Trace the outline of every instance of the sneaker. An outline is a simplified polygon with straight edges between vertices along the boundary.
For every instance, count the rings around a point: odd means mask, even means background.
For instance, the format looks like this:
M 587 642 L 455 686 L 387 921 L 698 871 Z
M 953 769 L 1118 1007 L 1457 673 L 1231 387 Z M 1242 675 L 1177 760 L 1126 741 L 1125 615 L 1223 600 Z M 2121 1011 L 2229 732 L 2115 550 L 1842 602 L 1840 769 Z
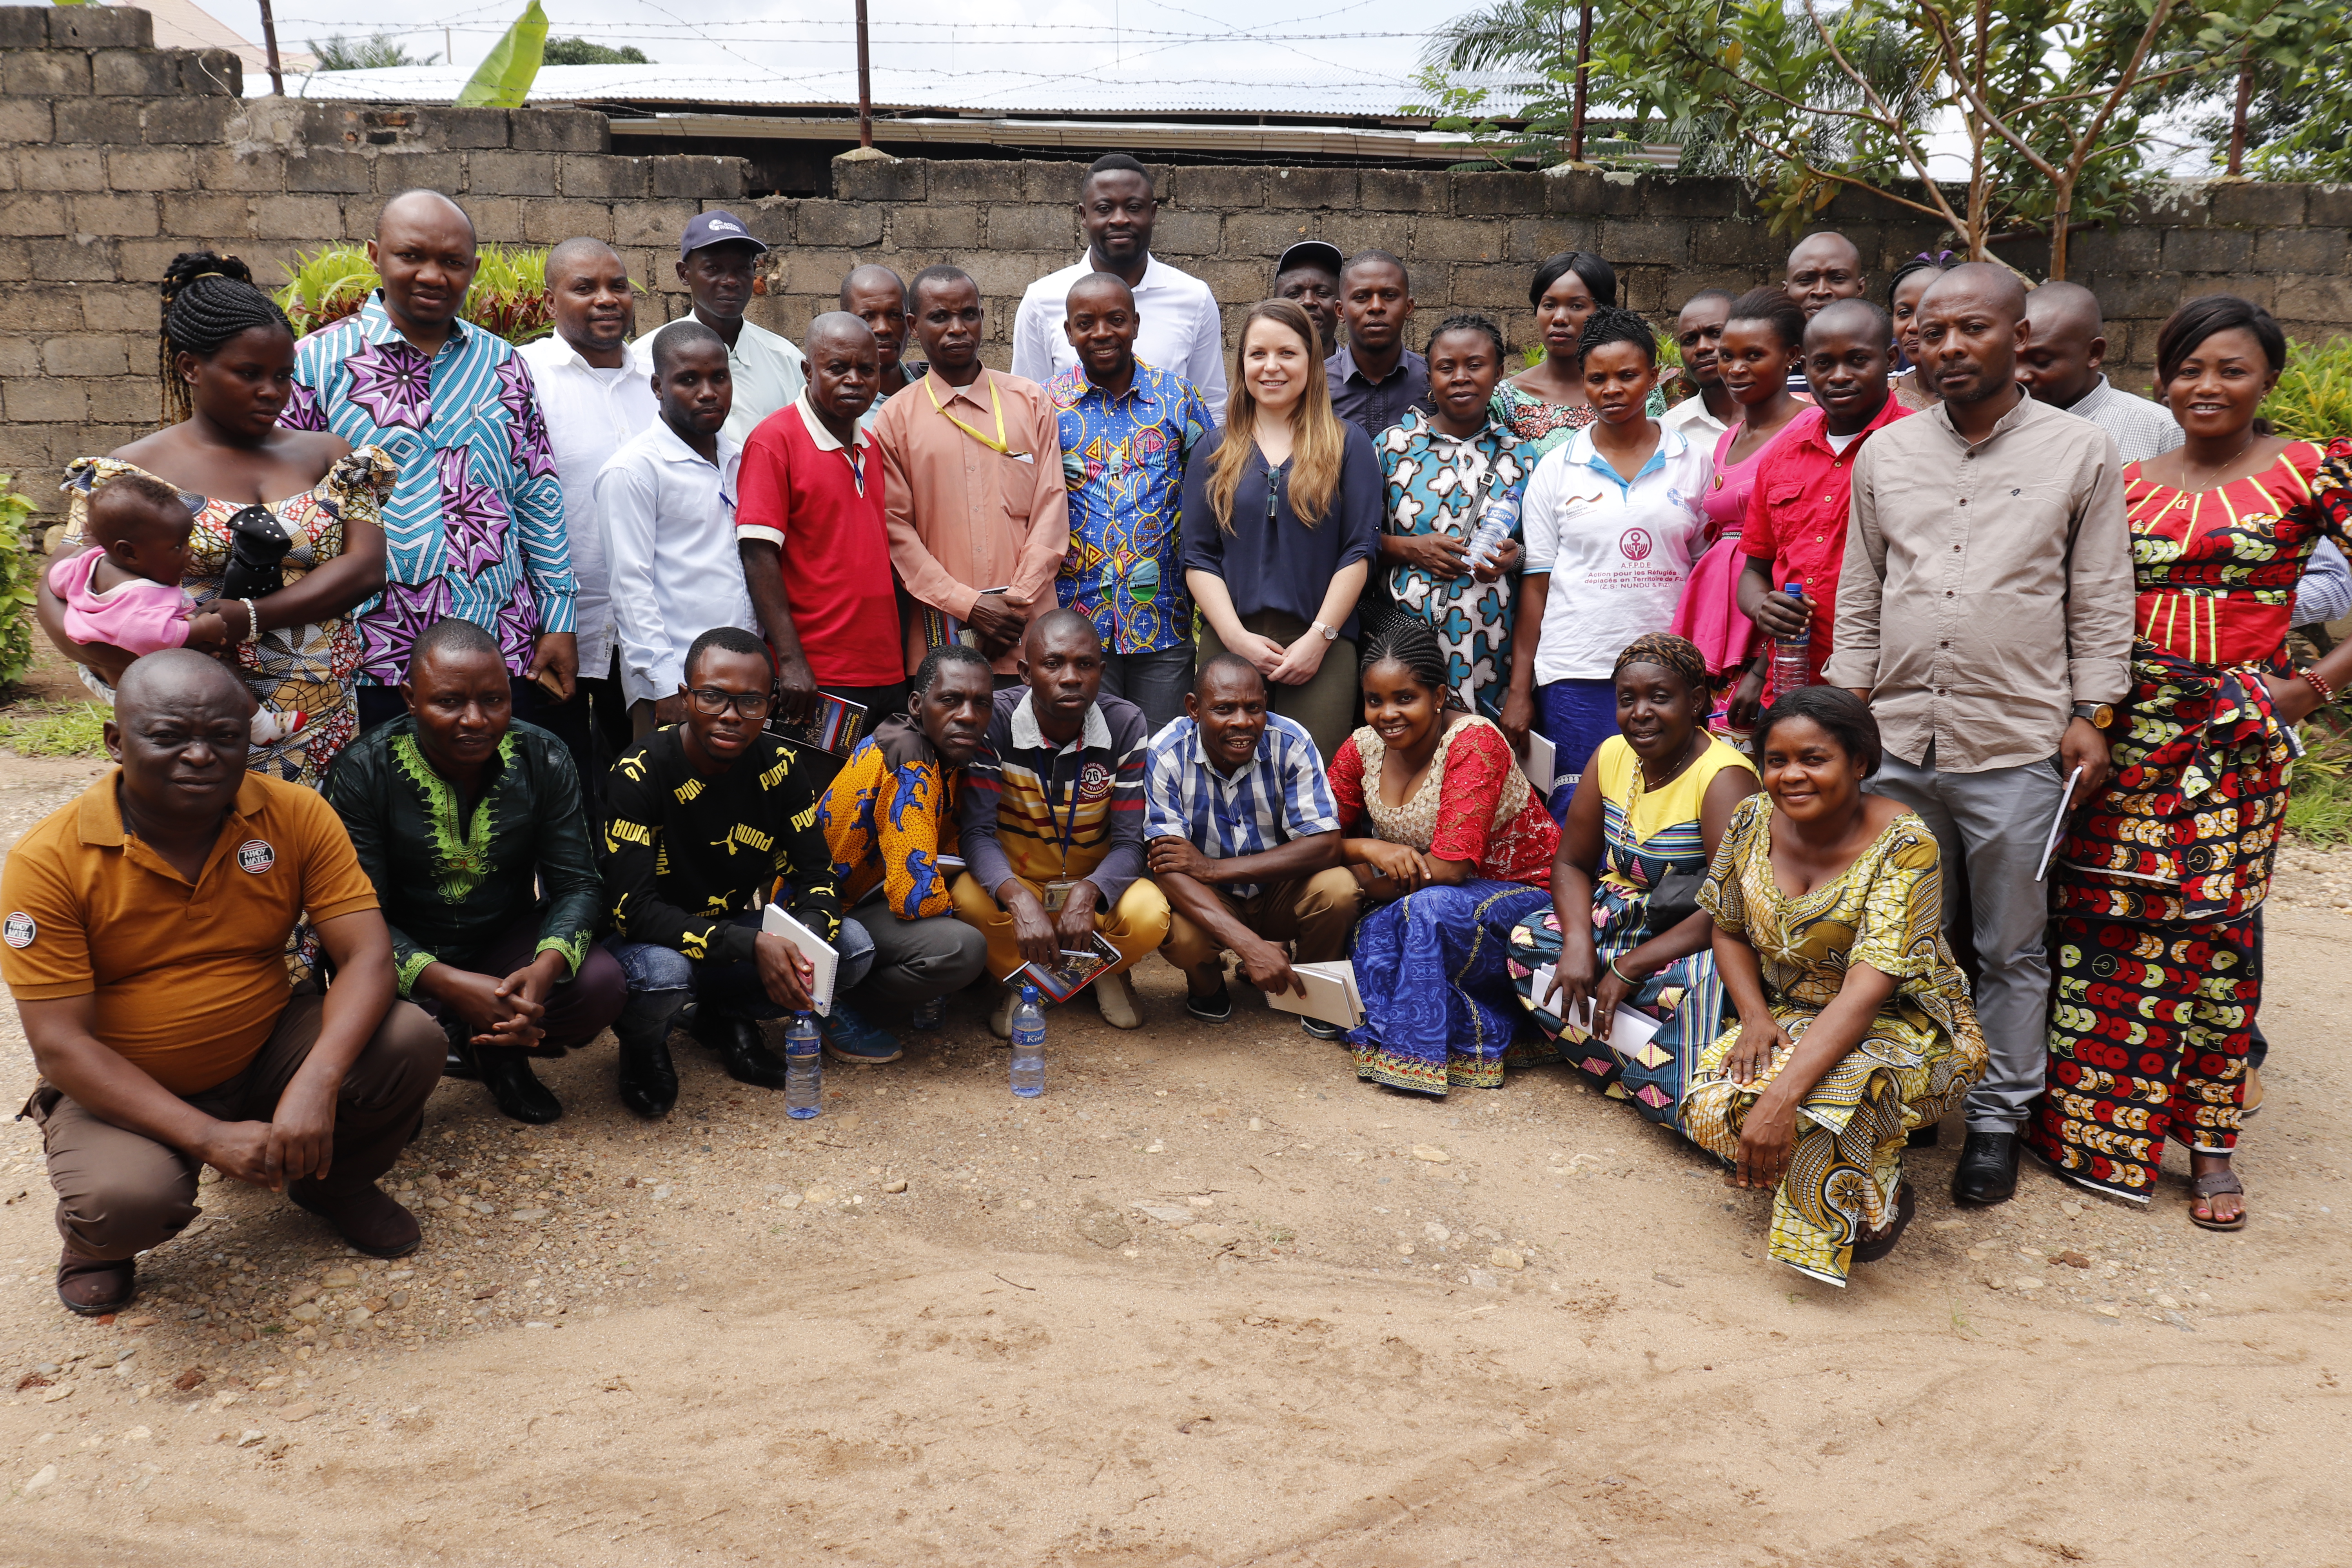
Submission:
M 936 1030 L 942 1026 L 947 1003 L 944 994 L 932 997 L 914 1006 L 909 1013 L 908 1022 L 911 1027 L 920 1030 Z
M 1205 996 L 1193 994 L 1188 989 L 1186 998 L 1187 1010 L 1193 1016 L 1203 1021 L 1220 1024 L 1230 1022 L 1233 1016 L 1233 1004 L 1229 989 L 1222 983 L 1216 991 Z
M 1301 1027 L 1311 1036 L 1325 1041 L 1339 1041 L 1343 1039 L 1349 1031 L 1344 1027 L 1318 1019 L 1308 1017 L 1301 1017 Z
M 1097 977 L 1091 986 L 1100 1015 L 1106 1023 L 1116 1028 L 1129 1030 L 1140 1027 L 1142 1021 L 1137 998 L 1125 973 Z
M 836 1061 L 862 1065 L 882 1065 L 900 1059 L 904 1052 L 896 1037 L 865 1019 L 845 1003 L 835 1001 L 830 1016 L 818 1019 L 825 1054 Z
M 1010 985 L 1000 985 L 999 999 L 990 1014 L 988 1024 L 992 1033 L 997 1039 L 1009 1041 L 1011 1037 L 1013 1015 L 1020 1001 L 1020 992 Z

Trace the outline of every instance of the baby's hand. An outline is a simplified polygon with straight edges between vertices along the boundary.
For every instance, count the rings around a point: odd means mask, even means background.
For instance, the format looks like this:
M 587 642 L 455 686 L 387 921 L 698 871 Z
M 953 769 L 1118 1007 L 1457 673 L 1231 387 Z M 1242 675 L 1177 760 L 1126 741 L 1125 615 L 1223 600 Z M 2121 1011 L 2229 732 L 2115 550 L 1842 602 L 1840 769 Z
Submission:
M 200 651 L 213 651 L 226 646 L 228 641 L 228 631 L 225 618 L 216 613 L 206 612 L 192 616 L 185 647 Z

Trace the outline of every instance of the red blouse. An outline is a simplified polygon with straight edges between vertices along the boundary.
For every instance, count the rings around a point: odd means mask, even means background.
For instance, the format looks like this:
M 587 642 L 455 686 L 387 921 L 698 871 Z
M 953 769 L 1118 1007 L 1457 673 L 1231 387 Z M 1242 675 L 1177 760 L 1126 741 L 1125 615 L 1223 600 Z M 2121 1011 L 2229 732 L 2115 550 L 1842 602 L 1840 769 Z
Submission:
M 2286 637 L 2294 593 L 2308 556 L 2327 528 L 2314 486 L 2325 458 L 2317 446 L 2297 440 L 2285 447 L 2268 469 L 2216 489 L 2190 494 L 2147 479 L 2137 462 L 2123 472 L 2137 588 L 2137 634 L 2147 643 L 2195 664 L 2211 667 L 2263 665 L 2273 658 Z
M 1406 844 L 1442 859 L 1473 862 L 1475 878 L 1549 889 L 1559 833 L 1498 729 L 1481 716 L 1459 719 L 1412 799 L 1394 808 L 1373 803 L 1385 747 L 1370 727 L 1360 728 L 1343 743 L 1329 767 L 1328 779 L 1339 822 L 1351 830 L 1370 820 L 1373 837 Z

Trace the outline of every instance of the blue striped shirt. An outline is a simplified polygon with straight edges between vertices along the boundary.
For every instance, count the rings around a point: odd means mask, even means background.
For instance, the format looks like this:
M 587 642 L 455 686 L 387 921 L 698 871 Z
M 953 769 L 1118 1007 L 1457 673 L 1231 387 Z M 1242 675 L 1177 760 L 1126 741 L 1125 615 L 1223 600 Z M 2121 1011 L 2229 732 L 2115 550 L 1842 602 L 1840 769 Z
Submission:
M 1212 766 L 1203 753 L 1196 722 L 1189 717 L 1174 720 L 1151 739 L 1147 767 L 1145 838 L 1182 837 L 1211 859 L 1229 859 L 1265 852 L 1291 840 L 1338 830 L 1341 827 L 1320 756 L 1306 728 L 1290 719 L 1269 712 L 1261 742 L 1250 763 L 1229 777 Z M 1257 884 L 1223 884 L 1224 889 L 1244 899 L 1258 891 Z
M 474 623 L 498 637 L 511 674 L 523 674 L 538 635 L 574 631 L 574 582 L 568 547 L 562 494 L 529 367 L 506 342 L 480 326 L 458 321 L 440 352 L 429 360 L 404 338 L 385 312 L 379 291 L 357 313 L 305 338 L 297 346 L 295 389 L 280 424 L 291 429 L 331 430 L 352 444 L 383 447 L 400 470 L 393 495 L 381 510 L 386 548 L 385 591 L 360 605 L 351 616 L 362 641 L 358 681 L 392 686 L 404 679 L 414 638 L 434 621 L 453 616 Z

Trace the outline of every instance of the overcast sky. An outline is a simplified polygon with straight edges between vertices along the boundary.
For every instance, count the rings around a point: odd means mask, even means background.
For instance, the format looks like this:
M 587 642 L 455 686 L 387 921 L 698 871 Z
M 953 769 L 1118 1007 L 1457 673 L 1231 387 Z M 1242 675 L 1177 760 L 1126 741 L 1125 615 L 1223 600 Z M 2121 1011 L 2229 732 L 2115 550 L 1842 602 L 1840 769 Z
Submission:
M 1164 89 L 1180 84 L 1249 82 L 1279 92 L 1265 108 L 1305 108 L 1318 85 L 1395 83 L 1400 96 L 1417 66 L 1426 29 L 1457 7 L 1370 0 L 1336 6 L 1309 0 L 871 0 L 869 15 L 877 61 L 949 71 L 1011 70 L 1054 74 L 1085 73 Z M 725 20 L 707 20 L 707 8 L 655 0 L 542 0 L 553 36 L 576 35 L 613 46 L 634 45 L 664 65 L 701 65 L 727 74 L 789 74 L 852 64 L 852 0 L 754 0 L 726 7 Z M 292 51 L 334 33 L 361 37 L 384 27 L 417 57 L 446 52 L 448 64 L 475 65 L 522 8 L 520 0 L 470 5 L 466 0 L 423 0 L 387 26 L 382 0 L 276 0 L 280 47 Z M 226 23 L 257 42 L 261 33 L 256 0 L 199 0 Z

